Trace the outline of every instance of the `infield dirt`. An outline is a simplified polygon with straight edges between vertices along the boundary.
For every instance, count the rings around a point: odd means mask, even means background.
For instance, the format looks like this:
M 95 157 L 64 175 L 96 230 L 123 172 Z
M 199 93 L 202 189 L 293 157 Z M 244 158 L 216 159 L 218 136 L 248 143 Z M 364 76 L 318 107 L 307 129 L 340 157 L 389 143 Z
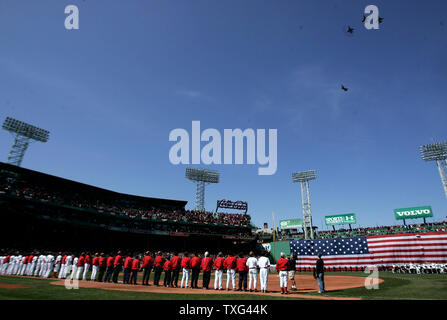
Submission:
M 317 281 L 310 275 L 299 275 L 295 277 L 297 287 L 297 291 L 289 291 L 289 295 L 281 295 L 279 285 L 279 279 L 276 274 L 269 275 L 268 287 L 269 293 L 254 292 L 234 291 L 231 289 L 227 291 L 226 289 L 220 290 L 208 289 L 210 290 L 185 288 L 169 288 L 162 286 L 155 286 L 151 283 L 149 286 L 124 284 L 120 283 L 109 283 L 86 281 L 79 281 L 79 287 L 84 288 L 91 288 L 109 290 L 156 293 L 179 294 L 220 294 L 239 294 L 277 296 L 295 298 L 320 299 L 329 300 L 360 300 L 360 298 L 331 297 L 314 295 L 307 295 L 302 293 L 317 292 L 318 290 Z M 325 287 L 326 291 L 342 290 L 351 288 L 362 287 L 365 285 L 365 278 L 352 276 L 325 276 Z M 56 285 L 65 286 L 65 280 L 57 280 L 50 283 Z M 210 286 L 211 288 L 215 282 L 212 279 Z M 224 289 L 226 284 L 226 278 L 223 282 Z M 384 282 L 380 278 L 379 283 Z M 201 287 L 201 279 L 198 286 Z

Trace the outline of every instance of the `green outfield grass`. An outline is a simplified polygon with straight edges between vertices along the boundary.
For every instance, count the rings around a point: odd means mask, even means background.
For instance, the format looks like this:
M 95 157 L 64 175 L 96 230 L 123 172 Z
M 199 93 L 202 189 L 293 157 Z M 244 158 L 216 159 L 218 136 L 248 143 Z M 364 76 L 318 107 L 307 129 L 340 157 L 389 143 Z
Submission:
M 68 290 L 64 287 L 49 284 L 55 279 L 35 279 L 0 276 L 0 283 L 21 285 L 31 287 L 20 289 L 8 289 L 0 288 L 0 300 L 18 300 L 22 299 L 33 300 L 115 300 L 141 300 L 152 299 L 182 300 L 186 299 L 203 300 L 260 300 L 291 299 L 290 294 L 287 298 L 258 295 L 230 294 L 168 294 L 118 291 L 81 288 L 77 290 Z M 364 287 L 328 292 L 321 295 L 330 297 L 359 297 L 366 300 L 401 299 L 447 299 L 447 275 L 422 275 L 394 274 L 387 272 L 380 272 L 379 277 L 385 281 L 380 284 L 378 290 L 369 290 Z M 350 276 L 364 277 L 368 275 L 360 272 L 330 272 L 325 276 Z M 312 293 L 304 293 L 311 298 L 319 293 Z M 299 288 L 299 272 L 296 279 Z
M 55 279 L 42 279 L 38 278 L 34 279 L 26 278 L 0 276 L 0 283 L 28 286 L 31 288 L 15 289 L 6 289 L 0 288 L 0 300 L 192 300 L 271 300 L 282 299 L 282 297 L 270 297 L 259 295 L 249 295 L 239 294 L 235 295 L 229 294 L 196 294 L 192 295 L 184 294 L 166 294 L 156 293 L 134 292 L 106 290 L 98 289 L 83 288 L 69 290 L 62 286 L 51 285 L 50 282 Z
M 421 275 L 413 274 L 394 274 L 390 272 L 379 272 L 379 278 L 385 281 L 379 284 L 379 289 L 367 289 L 363 287 L 333 291 L 322 294 L 323 296 L 334 297 L 359 297 L 365 300 L 390 300 L 394 299 L 407 300 L 447 300 L 447 274 L 425 274 Z M 331 272 L 324 275 L 329 276 L 338 275 L 367 277 L 367 274 L 360 272 L 345 272 L 341 273 L 335 272 Z M 313 292 L 308 295 L 320 295 Z

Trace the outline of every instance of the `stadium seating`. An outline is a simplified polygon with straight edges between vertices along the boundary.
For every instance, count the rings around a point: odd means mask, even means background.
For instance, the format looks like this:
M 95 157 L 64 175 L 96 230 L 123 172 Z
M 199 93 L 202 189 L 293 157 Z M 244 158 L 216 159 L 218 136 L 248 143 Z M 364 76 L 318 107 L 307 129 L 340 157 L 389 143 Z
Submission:
M 335 231 L 331 230 L 319 231 L 316 236 L 317 239 L 346 238 L 346 237 L 365 236 L 385 235 L 396 234 L 418 233 L 433 232 L 447 232 L 447 221 L 443 221 L 441 222 L 423 224 L 401 225 L 362 228 L 358 228 L 350 230 L 340 229 Z M 304 234 L 302 233 L 290 234 L 285 231 L 281 231 L 279 234 L 279 240 L 304 240 Z
M 216 234 L 221 234 L 231 236 L 251 236 L 251 218 L 249 214 L 241 214 L 203 211 L 185 210 L 186 201 L 159 199 L 123 194 L 48 175 L 23 168 L 0 163 L 0 196 L 4 197 L 6 201 L 24 200 L 38 205 L 43 218 L 55 221 L 77 223 L 78 225 L 91 226 L 99 225 L 109 230 L 120 230 L 128 232 L 145 233 L 152 230 L 164 232 L 178 232 Z M 49 214 L 42 214 L 45 210 Z
M 167 210 L 162 208 L 148 207 L 137 207 L 132 203 L 128 203 L 127 207 L 119 203 L 107 203 L 99 199 L 82 198 L 77 194 L 68 191 L 63 195 L 59 192 L 46 189 L 48 188 L 33 186 L 19 186 L 12 184 L 3 184 L 0 187 L 0 192 L 24 198 L 29 200 L 33 199 L 48 202 L 53 202 L 73 207 L 87 209 L 118 215 L 126 215 L 131 218 L 154 219 L 164 219 L 174 221 L 196 222 L 212 224 L 241 225 L 250 226 L 250 216 L 246 214 L 217 213 L 201 211 L 185 210 Z

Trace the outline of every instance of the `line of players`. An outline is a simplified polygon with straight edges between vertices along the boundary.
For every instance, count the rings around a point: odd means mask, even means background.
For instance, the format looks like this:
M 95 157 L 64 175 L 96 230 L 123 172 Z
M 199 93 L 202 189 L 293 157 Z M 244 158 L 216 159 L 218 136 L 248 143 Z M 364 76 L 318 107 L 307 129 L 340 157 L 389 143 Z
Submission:
M 428 263 L 418 264 L 411 263 L 407 264 L 393 265 L 391 271 L 394 273 L 399 273 L 420 274 L 443 274 L 447 273 L 447 264 L 432 263 Z
M 148 250 L 143 256 L 135 255 L 123 256 L 120 250 L 116 255 L 106 255 L 102 253 L 96 253 L 92 255 L 83 252 L 77 256 L 70 254 L 55 253 L 51 252 L 46 255 L 35 252 L 29 255 L 22 256 L 17 251 L 14 255 L 0 256 L 0 274 L 27 276 L 37 276 L 45 278 L 74 279 L 79 280 L 118 283 L 119 274 L 123 270 L 123 283 L 137 285 L 138 272 L 143 272 L 142 285 L 149 285 L 150 273 L 154 272 L 153 284 L 159 287 L 161 276 L 164 271 L 163 287 L 198 288 L 198 282 L 200 271 L 203 275 L 202 289 L 209 289 L 211 274 L 214 270 L 214 290 L 222 290 L 223 275 L 226 271 L 226 290 L 230 290 L 230 284 L 233 291 L 257 291 L 257 277 L 259 270 L 259 279 L 261 292 L 267 292 L 268 278 L 270 267 L 269 252 L 256 258 L 252 251 L 248 256 L 241 253 L 236 256 L 229 254 L 224 258 L 221 252 L 215 257 L 211 257 L 207 251 L 202 258 L 199 254 L 190 254 L 186 252 L 182 254 L 157 252 L 154 257 Z M 293 283 L 292 290 L 296 290 L 294 276 L 295 259 L 286 259 L 282 253 L 281 258 L 277 261 L 276 270 L 279 274 L 280 280 L 281 294 L 287 294 L 287 280 L 293 269 Z M 236 273 L 239 274 L 239 284 L 236 290 Z M 178 285 L 180 270 L 182 275 L 180 285 Z M 89 278 L 87 278 L 91 267 L 92 271 Z

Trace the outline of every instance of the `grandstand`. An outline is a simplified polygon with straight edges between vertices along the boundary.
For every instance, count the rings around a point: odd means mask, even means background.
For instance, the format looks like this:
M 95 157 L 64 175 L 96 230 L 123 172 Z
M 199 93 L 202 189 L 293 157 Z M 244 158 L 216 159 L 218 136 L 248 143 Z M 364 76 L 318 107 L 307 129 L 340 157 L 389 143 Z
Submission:
M 443 221 L 441 222 L 421 224 L 402 225 L 384 226 L 372 227 L 358 228 L 350 230 L 348 229 L 331 230 L 319 231 L 317 234 L 317 239 L 347 238 L 358 236 L 371 236 L 382 235 L 403 234 L 415 233 L 438 232 L 447 232 L 447 221 Z M 280 231 L 278 239 L 281 240 L 300 240 L 304 239 L 304 234 L 296 232 L 294 233 L 284 232 Z
M 256 239 L 252 232 L 253 227 L 248 214 L 217 213 L 185 210 L 186 201 L 162 199 L 123 194 L 0 162 L 0 204 L 3 225 L 9 226 L 0 236 L 3 247 L 59 249 L 96 248 L 100 249 L 141 248 L 188 250 L 203 249 L 204 238 L 210 249 L 217 248 L 232 248 L 236 246 L 249 249 L 255 246 Z

